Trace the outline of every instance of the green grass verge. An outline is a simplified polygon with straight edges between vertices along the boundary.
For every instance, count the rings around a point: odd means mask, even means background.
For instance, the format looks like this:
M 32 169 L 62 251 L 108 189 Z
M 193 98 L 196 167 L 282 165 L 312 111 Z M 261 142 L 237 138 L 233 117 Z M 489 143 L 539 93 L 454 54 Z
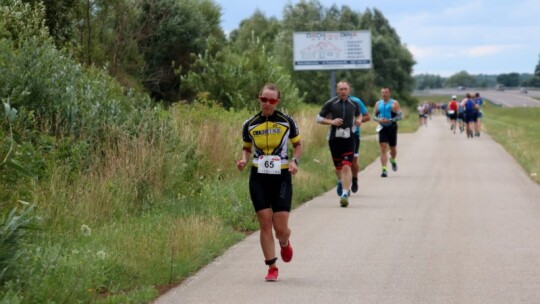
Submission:
M 540 183 L 540 152 L 537 147 L 540 147 L 540 108 L 516 108 L 486 107 L 484 110 L 484 119 L 483 117 L 484 130 L 487 132 L 510 153 L 536 183 Z

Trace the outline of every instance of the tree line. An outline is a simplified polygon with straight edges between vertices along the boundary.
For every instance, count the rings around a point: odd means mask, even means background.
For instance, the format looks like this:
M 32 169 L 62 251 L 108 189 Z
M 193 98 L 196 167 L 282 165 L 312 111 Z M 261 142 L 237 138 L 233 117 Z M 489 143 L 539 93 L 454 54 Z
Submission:
M 539 60 L 534 70 L 534 74 L 526 73 L 518 73 L 514 72 L 495 75 L 478 74 L 476 75 L 470 74 L 466 71 L 461 71 L 454 74 L 449 77 L 441 77 L 440 75 L 424 74 L 414 76 L 415 82 L 415 89 L 421 90 L 433 88 L 439 88 L 448 87 L 453 88 L 461 86 L 464 87 L 478 87 L 482 88 L 495 87 L 498 85 L 503 85 L 507 87 L 531 87 L 540 88 L 540 55 Z
M 42 3 L 45 11 L 44 22 L 57 48 L 65 50 L 78 62 L 86 66 L 102 67 L 125 87 L 144 89 L 155 99 L 169 103 L 181 100 L 193 100 L 200 92 L 208 92 L 210 98 L 228 107 L 245 104 L 245 100 L 253 97 L 264 78 L 269 82 L 287 78 L 287 95 L 308 102 L 321 102 L 329 97 L 329 77 L 327 71 L 292 71 L 292 32 L 299 31 L 371 30 L 372 35 L 373 70 L 347 70 L 337 71 L 337 77 L 351 80 L 354 92 L 369 100 L 375 100 L 377 88 L 385 84 L 406 97 L 413 89 L 412 70 L 414 59 L 381 11 L 367 8 L 364 12 L 353 11 L 348 5 L 325 7 L 317 0 L 302 1 L 284 6 L 282 19 L 268 18 L 258 10 L 227 37 L 220 25 L 221 11 L 219 5 L 209 0 L 21 0 L 33 6 Z M 16 0 L 2 0 L 8 5 Z

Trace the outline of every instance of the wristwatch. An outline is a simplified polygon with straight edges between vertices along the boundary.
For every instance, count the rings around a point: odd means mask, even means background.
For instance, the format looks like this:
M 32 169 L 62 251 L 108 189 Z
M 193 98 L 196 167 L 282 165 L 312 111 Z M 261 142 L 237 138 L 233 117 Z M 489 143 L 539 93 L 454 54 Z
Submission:
M 298 167 L 299 163 L 298 159 L 293 157 L 292 159 Z

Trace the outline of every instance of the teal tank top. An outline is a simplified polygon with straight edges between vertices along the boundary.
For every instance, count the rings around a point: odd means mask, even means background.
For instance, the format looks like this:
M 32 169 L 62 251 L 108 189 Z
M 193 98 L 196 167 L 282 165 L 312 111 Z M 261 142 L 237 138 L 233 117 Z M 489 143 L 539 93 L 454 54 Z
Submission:
M 391 119 L 392 117 L 392 105 L 394 101 L 393 99 L 390 99 L 386 104 L 382 98 L 378 103 L 378 107 L 379 117 L 382 118 Z M 393 123 L 388 123 L 384 125 L 389 125 Z

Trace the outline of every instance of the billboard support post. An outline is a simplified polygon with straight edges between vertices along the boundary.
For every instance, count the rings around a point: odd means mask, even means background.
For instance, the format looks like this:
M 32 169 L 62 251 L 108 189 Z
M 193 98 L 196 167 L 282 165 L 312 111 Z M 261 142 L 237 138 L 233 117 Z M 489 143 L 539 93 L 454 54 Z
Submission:
M 331 95 L 330 93 L 330 98 L 334 98 L 332 97 L 336 96 L 336 85 L 335 70 L 331 70 L 330 73 L 330 89 Z

